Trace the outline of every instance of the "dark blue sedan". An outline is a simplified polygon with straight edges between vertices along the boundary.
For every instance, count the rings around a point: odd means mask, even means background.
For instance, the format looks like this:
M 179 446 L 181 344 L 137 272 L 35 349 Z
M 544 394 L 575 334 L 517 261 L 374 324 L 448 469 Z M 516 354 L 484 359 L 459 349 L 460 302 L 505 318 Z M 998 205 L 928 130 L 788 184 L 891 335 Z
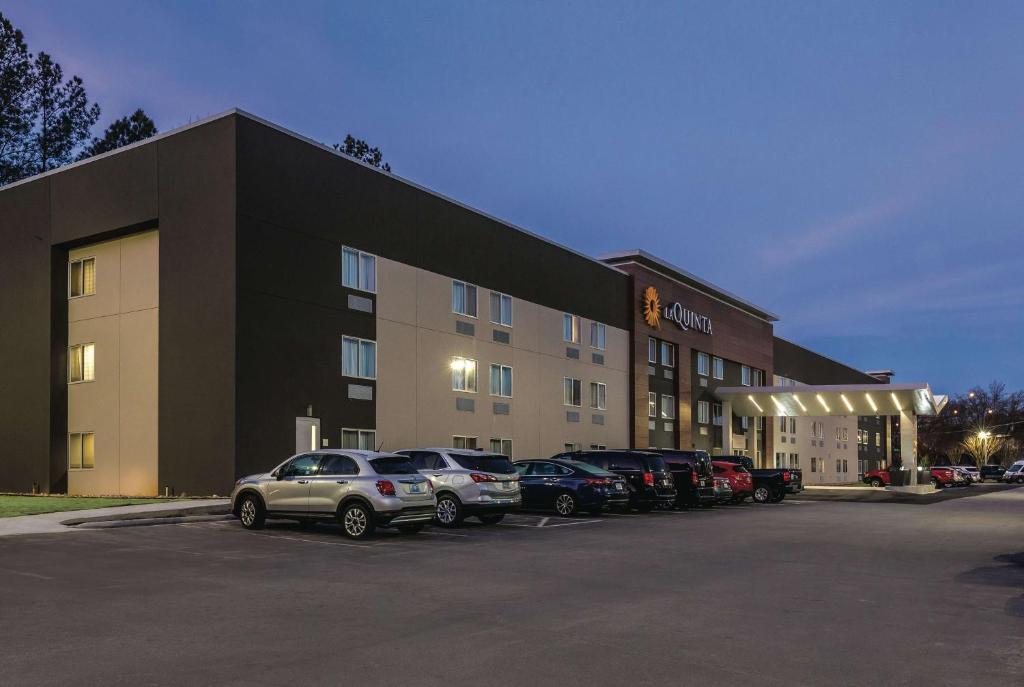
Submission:
M 523 508 L 553 510 L 562 516 L 571 516 L 582 510 L 598 516 L 606 507 L 628 507 L 629 493 L 625 479 L 616 474 L 583 462 L 566 459 L 538 459 L 518 461 L 513 464 L 519 473 Z

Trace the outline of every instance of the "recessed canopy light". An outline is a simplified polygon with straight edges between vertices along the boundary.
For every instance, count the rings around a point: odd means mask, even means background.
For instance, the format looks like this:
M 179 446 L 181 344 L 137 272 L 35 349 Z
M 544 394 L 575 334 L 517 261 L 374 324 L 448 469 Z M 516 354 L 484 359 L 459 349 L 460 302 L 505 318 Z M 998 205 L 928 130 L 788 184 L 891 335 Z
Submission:
M 816 394 L 816 398 L 820 404 L 825 410 L 828 414 L 831 412 L 829 407 L 823 398 L 820 394 Z
M 865 397 L 873 411 L 877 413 L 878 409 L 876 404 L 869 393 L 865 393 Z
M 795 394 L 791 394 L 791 395 L 793 399 L 801 409 L 802 411 L 806 413 L 807 409 L 804 405 Z
M 896 406 L 897 410 L 902 411 L 902 407 L 900 402 L 898 398 L 895 393 L 896 392 L 891 392 L 891 394 L 890 394 L 895 406 Z
M 756 401 L 752 395 L 748 395 L 748 398 L 751 402 L 757 409 L 759 412 L 763 414 L 763 409 Z
M 840 398 L 850 413 L 853 413 L 854 411 L 853 407 L 849 401 L 845 396 L 845 394 L 840 394 Z

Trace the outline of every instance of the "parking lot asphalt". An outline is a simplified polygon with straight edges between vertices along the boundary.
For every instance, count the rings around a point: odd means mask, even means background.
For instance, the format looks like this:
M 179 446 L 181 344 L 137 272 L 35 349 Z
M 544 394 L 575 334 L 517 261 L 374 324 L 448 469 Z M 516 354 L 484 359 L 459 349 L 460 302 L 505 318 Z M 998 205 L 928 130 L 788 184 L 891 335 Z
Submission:
M 280 521 L 254 533 L 231 521 L 87 530 L 67 535 L 34 535 L 0 539 L 0 683 L 7 685 L 340 685 L 737 685 L 1010 685 L 1024 682 L 1024 489 L 1011 489 L 919 507 L 787 499 L 782 504 L 568 519 L 542 514 L 519 514 L 492 528 L 472 523 L 454 532 L 430 528 L 415 536 L 384 531 L 368 543 L 345 540 L 332 525 L 307 529 Z

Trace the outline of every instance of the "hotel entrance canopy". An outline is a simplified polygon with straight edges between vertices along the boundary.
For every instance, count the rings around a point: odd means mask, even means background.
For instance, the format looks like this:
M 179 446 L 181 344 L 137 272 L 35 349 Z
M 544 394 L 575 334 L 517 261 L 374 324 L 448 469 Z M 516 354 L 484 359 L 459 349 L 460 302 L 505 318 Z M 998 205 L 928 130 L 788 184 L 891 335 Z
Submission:
M 885 416 L 909 413 L 915 415 L 937 415 L 948 401 L 945 396 L 934 395 L 926 383 L 892 384 L 814 385 L 762 387 L 718 387 L 713 393 L 719 400 L 730 403 L 734 414 L 741 417 L 766 416 L 808 417 L 835 416 Z

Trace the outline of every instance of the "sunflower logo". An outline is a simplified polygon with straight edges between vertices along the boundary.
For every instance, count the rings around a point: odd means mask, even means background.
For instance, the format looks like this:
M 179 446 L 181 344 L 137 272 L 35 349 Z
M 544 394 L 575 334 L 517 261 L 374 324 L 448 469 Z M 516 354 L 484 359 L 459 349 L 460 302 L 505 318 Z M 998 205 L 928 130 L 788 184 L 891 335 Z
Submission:
M 660 313 L 661 307 L 659 295 L 657 291 L 654 287 L 649 287 L 644 291 L 643 298 L 643 315 L 648 325 L 656 329 L 660 329 Z

